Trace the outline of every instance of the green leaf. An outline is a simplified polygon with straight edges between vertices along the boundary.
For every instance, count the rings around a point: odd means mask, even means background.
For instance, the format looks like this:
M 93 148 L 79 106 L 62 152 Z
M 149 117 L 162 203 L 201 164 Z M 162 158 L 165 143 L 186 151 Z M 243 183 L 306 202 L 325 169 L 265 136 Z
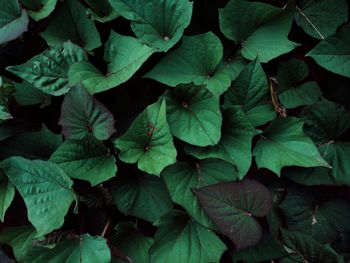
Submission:
M 350 128 L 350 112 L 344 109 L 344 107 L 333 102 L 324 100 L 310 106 L 302 111 L 302 117 L 305 121 L 305 125 L 304 130 L 313 140 L 317 144 L 319 151 L 324 159 L 334 168 L 330 170 L 323 168 L 317 168 L 312 170 L 308 170 L 292 172 L 289 176 L 292 178 L 296 176 L 300 177 L 299 180 L 306 181 L 310 184 L 343 184 L 350 185 L 350 179 L 348 175 L 350 171 L 350 165 L 347 160 L 350 153 L 350 141 L 344 141 L 343 137 Z
M 80 46 L 89 51 L 90 51 L 102 45 L 101 44 L 100 37 L 98 32 L 93 21 L 86 16 L 85 8 L 79 1 L 73 0 L 67 0 L 62 3 L 57 8 L 50 17 L 48 26 L 41 36 L 45 39 L 49 46 L 54 46 L 61 43 L 65 42 L 69 40 L 75 44 Z
M 56 6 L 57 2 L 57 0 L 20 0 L 26 9 L 30 17 L 32 18 L 36 21 L 43 19 L 47 17 L 52 13 Z
M 336 253 L 330 246 L 329 244 L 324 245 L 311 238 L 310 236 L 296 231 L 290 232 L 292 231 L 282 230 L 282 241 L 285 245 L 287 250 L 291 255 L 290 257 L 281 260 L 281 263 L 307 262 L 312 263 L 342 263 L 344 262 L 341 256 Z
M 272 105 L 267 104 L 267 99 L 270 93 L 266 75 L 259 61 L 256 59 L 250 63 L 243 69 L 227 91 L 224 93 L 224 103 L 223 107 L 226 108 L 234 106 L 240 106 L 254 126 L 259 126 L 275 118 L 276 114 L 272 106 Z
M 341 75 L 350 78 L 350 57 L 349 53 L 350 49 L 350 24 L 348 24 L 335 34 L 323 40 L 306 55 L 312 57 L 318 65 L 333 73 Z
M 45 126 L 43 126 L 40 131 L 32 132 L 27 132 L 17 135 L 10 137 L 10 138 L 0 142 L 0 157 L 5 158 L 13 156 L 20 156 L 24 157 L 28 159 L 42 159 L 47 160 L 56 149 L 63 143 L 62 136 L 53 133 Z
M 62 109 L 59 123 L 62 127 L 62 132 L 65 137 L 71 139 L 83 139 L 86 135 L 91 134 L 99 140 L 107 140 L 115 131 L 114 124 L 115 122 L 113 116 L 104 105 L 92 96 L 82 87 L 79 85 L 71 89 L 71 90 L 65 97 L 62 105 Z
M 278 68 L 277 76 L 278 90 L 278 96 L 280 101 L 284 107 L 288 109 L 298 107 L 304 105 L 310 105 L 316 102 L 322 95 L 322 93 L 318 85 L 315 81 L 303 82 L 303 81 L 309 74 L 309 70 L 306 63 L 304 61 L 297 59 L 293 58 L 285 62 L 281 62 Z
M 183 85 L 168 90 L 164 97 L 167 105 L 167 119 L 169 123 L 172 134 L 176 137 L 190 144 L 198 146 L 205 146 L 217 144 L 221 136 L 221 129 L 222 119 L 220 107 L 219 97 L 214 95 L 203 87 L 191 85 Z
M 242 47 L 241 52 L 244 57 L 250 60 L 254 60 L 257 56 L 261 62 L 265 63 L 281 55 L 289 52 L 299 45 L 288 40 L 288 35 L 292 25 L 294 13 L 294 4 L 291 3 L 283 9 L 278 8 L 271 5 L 257 2 L 252 2 L 245 0 L 231 0 L 224 9 L 219 9 L 219 16 L 220 28 L 224 35 L 237 43 L 241 43 Z
M 6 1 L 8 0 L 0 0 L 0 7 L 1 5 L 0 14 L 0 44 L 13 40 L 20 36 L 22 33 L 27 31 L 29 20 L 26 10 L 21 9 L 18 0 Z
M 254 217 L 263 217 L 267 215 L 272 205 L 272 199 L 268 190 L 264 185 L 252 180 L 246 180 L 238 182 L 228 182 L 211 185 L 198 189 L 193 189 L 193 191 L 207 215 L 212 219 L 220 231 L 231 239 L 236 246 L 238 250 L 257 244 L 260 240 L 262 236 L 262 228 Z
M 177 151 L 173 143 L 173 139 L 171 135 L 169 126 L 166 119 L 166 104 L 164 100 L 161 100 L 148 106 L 133 122 L 125 134 L 114 141 L 114 146 L 120 150 L 119 159 L 127 163 L 136 163 L 139 169 L 150 174 L 159 175 L 164 168 L 176 162 Z
M 171 210 L 173 206 L 165 185 L 159 178 L 149 175 L 141 175 L 140 177 L 129 175 L 126 178 L 118 177 L 117 181 L 112 190 L 113 201 L 117 206 L 118 209 L 125 214 L 134 216 L 153 222 L 160 218 L 163 215 Z
M 91 94 L 102 92 L 115 87 L 127 81 L 155 51 L 155 50 L 142 43 L 138 39 L 128 36 L 124 36 L 112 31 L 112 32 L 105 46 L 104 58 L 108 64 L 107 67 L 107 73 L 103 74 L 90 63 L 88 62 L 75 63 L 69 70 L 68 75 L 70 84 L 74 84 L 81 83 L 89 92 Z
M 167 55 L 149 72 L 144 76 L 153 79 L 165 84 L 173 87 L 182 84 L 187 84 L 192 82 L 196 85 L 202 85 L 207 87 L 213 94 L 218 95 L 222 94 L 229 87 L 231 80 L 230 73 L 230 67 L 223 67 L 219 66 L 223 56 L 223 47 L 219 38 L 211 32 L 206 33 L 193 36 L 185 36 L 179 48 L 176 49 Z M 192 52 L 194 47 L 196 52 Z
M 2 120 L 3 121 L 9 120 L 13 118 L 9 111 L 9 102 L 11 99 L 11 98 L 13 91 L 13 86 L 12 82 L 7 80 L 8 79 L 3 79 L 0 75 L 0 124 Z
M 43 108 L 51 104 L 51 96 L 37 89 L 31 84 L 25 81 L 20 82 L 22 83 L 15 83 L 16 90 L 14 96 L 17 103 L 23 106 L 34 105 L 40 105 L 40 108 Z
M 49 49 L 40 54 L 35 56 L 23 64 L 7 67 L 7 70 L 28 82 L 41 91 L 51 95 L 58 96 L 67 93 L 71 88 L 68 84 L 68 77 L 67 72 L 70 66 L 76 62 L 81 61 L 86 61 L 87 57 L 84 51 L 79 47 L 70 42 L 66 42 L 62 45 L 58 45 L 51 49 Z
M 278 118 L 271 122 L 269 126 L 265 129 L 253 151 L 257 164 L 259 168 L 267 168 L 279 176 L 282 168 L 286 166 L 317 167 L 318 166 L 330 167 L 327 163 L 320 155 L 316 147 L 310 138 L 306 136 L 303 130 L 303 122 L 297 118 L 293 117 L 288 117 L 284 118 Z
M 348 5 L 346 0 L 301 0 L 296 7 L 295 21 L 307 34 L 315 38 L 324 39 L 335 33 L 339 26 L 348 21 Z
M 0 221 L 4 223 L 5 215 L 5 214 L 12 202 L 15 194 L 15 189 L 14 187 L 8 179 L 1 169 L 0 170 Z
M 24 262 L 24 260 L 28 252 L 32 247 L 34 242 L 36 233 L 35 229 L 31 226 L 22 226 L 18 227 L 10 227 L 6 228 L 0 232 L 0 243 L 3 243 L 9 245 L 12 249 L 15 257 L 18 262 Z
M 66 172 L 69 177 L 90 182 L 93 187 L 115 176 L 117 171 L 117 167 L 115 163 L 115 157 L 110 152 L 101 142 L 90 136 L 88 136 L 81 140 L 67 139 L 54 153 L 49 160 L 57 164 Z
M 188 219 L 186 216 L 179 212 L 176 212 L 163 216 L 157 224 L 159 227 L 154 238 L 154 243 L 150 250 L 151 263 L 162 263 L 166 262 L 179 263 L 204 263 L 219 262 L 222 254 L 226 249 L 225 244 L 212 232 L 199 224 Z
M 92 263 L 110 263 L 111 259 L 111 252 L 105 239 L 99 236 L 91 236 L 88 234 L 84 234 L 80 236 L 73 239 L 68 239 L 60 242 L 56 244 L 53 248 L 37 247 L 28 252 L 23 263 Z
M 11 157 L 1 162 L 0 165 L 4 172 L 9 178 L 10 182 L 15 186 L 24 200 L 28 211 L 28 218 L 37 231 L 36 236 L 42 236 L 62 226 L 64 222 L 64 218 L 68 211 L 75 197 L 72 188 L 73 183 L 65 173 L 55 164 L 39 160 L 28 160 L 21 157 Z
M 192 3 L 187 0 L 155 0 L 151 1 L 145 0 L 109 0 L 110 4 L 115 8 L 120 15 L 127 19 L 131 20 L 131 28 L 136 36 L 143 42 L 150 46 L 155 48 L 160 51 L 167 51 L 179 41 L 186 27 L 190 24 L 192 12 Z
M 288 255 L 281 242 L 276 239 L 268 234 L 264 233 L 264 234 L 260 242 L 254 246 L 235 252 L 233 252 L 232 259 L 234 263 L 240 262 L 259 263 L 267 261 L 273 261 L 271 260 L 282 258 Z
M 216 159 L 206 159 L 192 163 L 187 162 L 185 163 L 179 162 L 166 168 L 162 173 L 162 177 L 166 184 L 172 199 L 175 203 L 183 206 L 186 210 L 196 221 L 205 226 L 211 228 L 213 227 L 213 223 L 207 216 L 199 205 L 198 201 L 192 193 L 191 189 L 197 189 L 209 185 L 227 181 L 233 181 L 237 179 L 237 174 L 234 166 L 224 161 Z
M 150 261 L 148 252 L 153 243 L 153 239 L 145 236 L 137 230 L 136 224 L 129 222 L 120 222 L 114 229 L 117 233 L 111 238 L 112 244 L 115 244 L 121 252 L 134 262 L 132 263 L 149 263 Z M 124 263 L 125 261 L 117 259 L 116 258 L 115 263 Z
M 85 1 L 89 6 L 90 7 L 87 11 L 88 14 L 90 14 L 92 19 L 102 23 L 105 23 L 113 20 L 119 17 L 119 13 L 113 9 L 111 5 L 109 4 L 108 0 L 85 0 Z
M 220 141 L 216 145 L 203 148 L 204 147 L 197 147 L 189 146 L 185 147 L 186 151 L 197 158 L 201 159 L 210 158 L 217 158 L 228 162 L 236 166 L 238 170 L 238 176 L 241 180 L 246 174 L 250 167 L 252 158 L 251 149 L 252 139 L 256 132 L 254 128 L 243 112 L 239 107 L 232 107 L 223 111 L 223 122 Z
M 350 228 L 348 223 L 350 219 L 350 207 L 347 200 L 343 199 L 334 199 L 326 202 L 322 200 L 323 197 L 321 192 L 312 191 L 312 189 L 305 187 L 289 187 L 287 196 L 281 204 L 280 206 L 284 214 L 289 230 L 298 231 L 302 232 L 321 243 L 333 242 L 337 238 L 340 233 L 349 232 Z

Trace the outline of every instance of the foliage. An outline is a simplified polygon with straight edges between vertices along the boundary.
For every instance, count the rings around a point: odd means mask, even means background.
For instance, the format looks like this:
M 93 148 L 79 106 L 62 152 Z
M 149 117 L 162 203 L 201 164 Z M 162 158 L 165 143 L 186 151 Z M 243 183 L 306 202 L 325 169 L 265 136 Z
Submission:
M 273 262 L 350 263 L 350 96 L 350 39 L 349 2 L 344 0 L 19 0 L 0 0 L 0 263 L 206 263 Z

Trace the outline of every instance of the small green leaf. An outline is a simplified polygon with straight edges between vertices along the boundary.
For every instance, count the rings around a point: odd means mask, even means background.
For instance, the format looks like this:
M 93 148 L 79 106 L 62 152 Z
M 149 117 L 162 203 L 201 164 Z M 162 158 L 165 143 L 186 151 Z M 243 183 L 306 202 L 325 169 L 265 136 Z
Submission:
M 316 147 L 310 138 L 306 136 L 303 130 L 303 122 L 295 117 L 287 117 L 285 118 L 278 118 L 271 122 L 269 126 L 265 129 L 253 151 L 257 164 L 259 168 L 267 168 L 280 176 L 281 169 L 286 166 L 316 167 L 319 166 L 330 167 L 327 163 L 320 155 Z
M 155 0 L 151 1 L 145 0 L 109 0 L 110 4 L 115 8 L 120 15 L 127 19 L 131 20 L 131 27 L 135 35 L 143 42 L 152 47 L 161 51 L 167 51 L 179 41 L 182 36 L 184 29 L 190 24 L 192 12 L 192 3 L 187 0 Z
M 52 13 L 56 6 L 57 2 L 57 0 L 20 0 L 26 9 L 30 17 L 32 18 L 36 21 L 43 19 L 47 17 Z
M 208 185 L 228 181 L 232 181 L 237 179 L 237 173 L 234 166 L 224 161 L 213 159 L 206 159 L 192 163 L 183 163 L 179 162 L 166 168 L 162 173 L 162 177 L 166 184 L 172 199 L 175 203 L 184 207 L 187 211 L 196 221 L 205 226 L 212 228 L 214 223 L 210 220 L 199 205 L 198 201 L 192 193 L 191 189 L 197 189 Z
M 346 22 L 348 18 L 348 5 L 346 0 L 301 0 L 296 7 L 295 21 L 307 34 L 315 38 L 324 39 L 335 33 L 339 26 Z
M 166 167 L 176 162 L 177 151 L 174 145 L 169 126 L 166 119 L 166 104 L 164 100 L 161 100 L 148 106 L 133 122 L 125 134 L 114 141 L 114 145 L 120 150 L 119 157 L 121 160 L 127 163 L 137 163 L 139 169 L 148 173 L 156 175 L 160 175 L 161 171 Z
M 15 189 L 14 187 L 8 179 L 1 169 L 0 170 L 0 221 L 3 222 L 5 217 L 5 214 L 12 202 L 15 194 Z
M 24 259 L 23 263 L 82 263 L 110 263 L 111 259 L 111 252 L 105 239 L 99 236 L 91 236 L 88 234 L 84 234 L 80 236 L 73 239 L 64 240 L 56 244 L 53 248 L 39 247 L 35 247 L 30 250 Z
M 128 178 L 118 178 L 118 179 L 112 190 L 112 195 L 114 203 L 117 205 L 118 209 L 125 214 L 134 216 L 153 222 L 160 218 L 163 215 L 171 210 L 173 206 L 165 185 L 159 178 L 149 175 L 142 175 L 139 177 L 128 175 Z
M 223 56 L 223 47 L 219 38 L 211 32 L 206 33 L 193 36 L 185 36 L 179 48 L 176 49 L 164 57 L 151 71 L 147 73 L 145 77 L 153 79 L 170 86 L 176 86 L 180 84 L 188 84 L 192 82 L 196 85 L 203 85 L 215 95 L 220 95 L 229 87 L 231 80 L 230 73 L 230 67 L 225 67 L 219 66 Z M 196 52 L 194 52 L 194 46 Z
M 81 83 L 89 92 L 91 94 L 102 92 L 115 87 L 127 81 L 155 51 L 155 50 L 142 43 L 138 39 L 128 36 L 124 36 L 114 32 L 112 32 L 105 46 L 104 58 L 108 64 L 107 69 L 107 73 L 103 74 L 90 63 L 86 62 L 76 63 L 68 71 L 69 81 L 71 85 Z
M 39 160 L 28 160 L 21 157 L 11 157 L 1 162 L 0 166 L 8 177 L 10 181 L 17 189 L 24 200 L 28 211 L 28 218 L 37 231 L 36 236 L 39 237 L 61 227 L 64 222 L 64 218 L 68 211 L 75 197 L 72 188 L 73 183 L 65 173 L 55 164 Z
M 77 179 L 89 181 L 93 187 L 115 176 L 117 171 L 117 167 L 115 163 L 115 158 L 105 146 L 101 142 L 90 136 L 87 136 L 81 140 L 67 139 L 54 153 L 49 160 L 57 164 L 66 172 L 69 177 Z
M 0 14 L 0 44 L 13 40 L 20 36 L 22 33 L 27 31 L 29 20 L 28 15 L 26 11 L 20 8 L 19 1 L 15 0 L 7 1 L 9 0 L 0 0 L 0 7 L 1 5 Z
M 304 61 L 292 58 L 286 62 L 280 63 L 277 74 L 278 92 L 278 96 L 280 101 L 284 107 L 288 109 L 298 107 L 304 105 L 310 105 L 316 102 L 322 95 L 320 88 L 315 81 L 303 82 L 303 81 L 309 74 L 309 70 L 306 63 Z
M 190 144 L 198 146 L 205 146 L 217 144 L 221 136 L 221 130 L 222 118 L 220 108 L 219 97 L 214 95 L 205 88 L 192 85 L 187 85 L 183 86 L 179 86 L 168 90 L 164 97 L 167 105 L 167 117 L 172 134 L 176 137 Z
M 84 51 L 79 47 L 70 42 L 66 42 L 62 45 L 58 45 L 51 49 L 49 49 L 40 54 L 35 56 L 23 64 L 7 67 L 7 70 L 28 82 L 41 91 L 51 95 L 58 96 L 67 93 L 71 87 L 68 84 L 68 77 L 67 73 L 70 66 L 76 62 L 81 61 L 86 61 L 87 57 Z
M 335 34 L 323 40 L 306 55 L 312 57 L 316 62 L 320 66 L 331 72 L 350 78 L 350 57 L 349 53 L 350 49 L 350 24 L 347 24 L 339 31 Z
M 18 227 L 12 227 L 6 228 L 0 232 L 0 242 L 9 245 L 12 249 L 15 257 L 18 262 L 24 262 L 24 260 L 29 250 L 32 248 L 36 233 L 35 229 L 31 226 L 22 226 Z
M 241 52 L 244 57 L 250 60 L 254 60 L 257 56 L 261 62 L 265 63 L 281 55 L 289 52 L 299 45 L 288 40 L 288 35 L 292 25 L 294 14 L 294 4 L 290 3 L 283 9 L 278 8 L 271 5 L 257 2 L 252 2 L 245 0 L 231 0 L 224 9 L 219 9 L 219 14 L 220 28 L 224 35 L 237 43 L 241 43 L 242 47 Z
M 205 147 L 200 147 L 186 146 L 185 149 L 192 155 L 199 159 L 212 158 L 217 158 L 228 162 L 236 166 L 238 170 L 238 176 L 241 180 L 246 174 L 250 167 L 252 158 L 251 149 L 252 139 L 256 132 L 254 128 L 243 112 L 239 107 L 232 107 L 223 111 L 223 123 L 221 131 L 222 135 L 217 145 Z
M 166 262 L 177 263 L 204 263 L 219 262 L 222 254 L 226 249 L 225 244 L 211 231 L 205 228 L 199 224 L 190 220 L 183 214 L 179 212 L 175 212 L 162 217 L 157 224 L 159 227 L 154 238 L 154 243 L 150 250 L 151 263 L 162 263 Z
M 200 204 L 208 215 L 214 222 L 220 231 L 231 239 L 238 249 L 242 249 L 257 244 L 260 240 L 262 236 L 262 228 L 254 217 L 263 217 L 267 215 L 272 205 L 272 199 L 268 190 L 264 185 L 252 180 L 246 180 L 238 182 L 228 182 L 211 185 L 198 189 L 192 189 L 198 199 Z
M 58 6 L 58 7 L 49 18 L 49 24 L 45 31 L 41 35 L 47 42 L 49 46 L 54 46 L 61 43 L 65 42 L 69 40 L 75 44 L 80 46 L 89 51 L 90 51 L 102 45 L 101 44 L 100 37 L 98 32 L 93 21 L 86 16 L 85 8 L 79 1 L 73 0 L 66 0 Z
M 86 135 L 91 134 L 99 140 L 106 140 L 115 132 L 113 115 L 109 112 L 107 108 L 92 96 L 82 87 L 79 85 L 71 89 L 71 90 L 65 97 L 62 105 L 62 109 L 59 123 L 62 127 L 62 132 L 65 137 L 71 139 L 83 139 Z

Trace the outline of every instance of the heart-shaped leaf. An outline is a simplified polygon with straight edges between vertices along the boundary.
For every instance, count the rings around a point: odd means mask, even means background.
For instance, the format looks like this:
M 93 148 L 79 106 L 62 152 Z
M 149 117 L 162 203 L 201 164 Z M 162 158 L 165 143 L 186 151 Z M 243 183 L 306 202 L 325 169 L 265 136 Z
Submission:
M 64 222 L 64 218 L 68 211 L 75 197 L 72 188 L 73 183 L 60 167 L 52 163 L 39 160 L 28 160 L 21 157 L 11 157 L 1 162 L 0 166 L 8 177 L 10 181 L 17 189 L 24 200 L 28 211 L 28 218 L 37 231 L 36 236 L 42 236 L 62 226 Z M 54 201 L 55 205 L 51 205 Z
M 121 160 L 127 163 L 137 163 L 139 169 L 148 173 L 156 175 L 160 175 L 161 171 L 166 167 L 176 162 L 177 151 L 173 143 L 173 139 L 171 135 L 169 126 L 166 117 L 166 104 L 164 100 L 161 100 L 149 106 L 135 119 L 125 134 L 114 141 L 115 146 L 120 150 L 119 157 Z
M 85 89 L 79 85 L 71 89 L 71 90 L 65 97 L 63 103 L 59 123 L 62 127 L 62 132 L 65 137 L 71 139 L 83 139 L 87 134 L 92 134 L 99 140 L 106 140 L 115 132 L 113 115 L 109 112 L 107 108 L 88 93 Z
M 145 0 L 109 0 L 110 4 L 116 9 L 119 14 L 127 19 L 131 20 L 131 27 L 136 36 L 143 42 L 152 47 L 161 51 L 167 51 L 179 41 L 182 35 L 184 30 L 189 24 L 191 20 L 192 10 L 192 3 L 187 0 L 155 0 L 151 1 Z
M 252 180 L 246 180 L 239 182 L 228 182 L 211 185 L 198 189 L 192 189 L 198 199 L 200 204 L 208 215 L 214 222 L 220 231 L 231 239 L 238 249 L 242 249 L 257 244 L 260 240 L 262 236 L 262 228 L 254 217 L 263 217 L 267 215 L 272 205 L 272 199 L 268 190 L 264 185 Z
M 176 137 L 192 145 L 201 146 L 215 145 L 219 140 L 221 136 L 221 132 L 220 132 L 222 120 L 220 108 L 219 97 L 213 94 L 203 87 L 201 87 L 190 85 L 180 86 L 168 90 L 164 97 L 167 105 L 167 117 L 172 134 Z

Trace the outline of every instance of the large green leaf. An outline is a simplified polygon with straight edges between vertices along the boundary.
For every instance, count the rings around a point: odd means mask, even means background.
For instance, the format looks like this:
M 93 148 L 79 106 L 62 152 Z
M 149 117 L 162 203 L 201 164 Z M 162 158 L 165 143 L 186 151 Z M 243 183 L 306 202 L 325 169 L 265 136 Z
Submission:
M 271 122 L 269 126 L 265 129 L 253 151 L 257 164 L 259 168 L 267 168 L 280 176 L 281 169 L 286 166 L 316 167 L 319 166 L 330 167 L 327 163 L 320 155 L 316 147 L 312 141 L 303 131 L 303 123 L 301 120 L 294 117 L 287 117 L 285 118 L 278 118 Z
M 164 57 L 151 71 L 146 74 L 146 77 L 151 78 L 170 86 L 176 86 L 180 84 L 187 84 L 192 82 L 196 85 L 205 85 L 213 94 L 218 95 L 222 94 L 229 87 L 231 80 L 229 66 L 223 67 L 219 64 L 223 56 L 223 47 L 219 38 L 211 32 L 206 33 L 193 36 L 185 36 L 179 48 L 176 49 Z
M 145 0 L 109 0 L 110 4 L 115 8 L 120 15 L 132 21 L 131 23 L 131 27 L 136 36 L 143 42 L 150 46 L 155 48 L 160 51 L 167 51 L 179 41 L 182 36 L 184 30 L 189 24 L 191 20 L 192 10 L 192 3 L 187 0 L 155 0 L 151 1 Z
M 200 204 L 208 215 L 214 222 L 220 231 L 231 239 L 239 250 L 254 245 L 259 242 L 262 236 L 262 228 L 254 217 L 264 217 L 269 211 L 272 205 L 272 199 L 268 190 L 264 185 L 252 180 L 246 180 L 238 182 L 228 182 L 211 185 L 198 189 L 192 189 L 198 199 Z
M 161 218 L 157 224 L 159 227 L 154 238 L 154 243 L 150 250 L 151 263 L 162 263 L 166 262 L 177 263 L 204 263 L 219 262 L 222 254 L 226 249 L 225 245 L 214 233 L 195 222 L 187 218 L 187 216 L 179 212 L 173 212 Z
M 10 181 L 17 189 L 24 200 L 28 211 L 28 218 L 37 231 L 36 236 L 42 236 L 62 226 L 64 222 L 64 218 L 75 198 L 72 188 L 73 183 L 60 167 L 52 163 L 39 160 L 28 160 L 21 157 L 11 157 L 1 162 L 0 166 L 8 177 Z
M 47 94 L 36 88 L 31 84 L 30 85 L 27 81 L 23 81 L 20 83 L 15 83 L 16 90 L 15 91 L 14 97 L 16 101 L 19 105 L 25 106 L 32 105 L 40 105 L 40 108 L 43 108 L 47 106 L 51 103 L 51 95 Z
M 232 258 L 234 263 L 240 262 L 259 263 L 267 261 L 272 261 L 276 259 L 282 258 L 288 255 L 288 254 L 284 247 L 282 243 L 270 235 L 265 233 L 264 234 L 260 242 L 254 246 L 238 251 L 232 252 Z
M 26 10 L 21 9 L 18 0 L 14 0 L 10 1 L 6 0 L 0 0 L 0 7 L 1 5 L 0 14 L 0 44 L 13 40 L 20 36 L 22 33 L 27 31 L 29 20 Z
M 350 78 L 350 57 L 349 53 L 350 49 L 350 24 L 347 24 L 339 31 L 335 34 L 323 40 L 314 48 L 308 53 L 305 55 L 311 57 L 315 60 L 317 64 L 329 71 Z
M 47 41 L 48 45 L 53 46 L 65 42 L 69 40 L 78 45 L 90 51 L 100 46 L 101 44 L 100 37 L 98 32 L 93 21 L 86 16 L 85 8 L 79 1 L 73 0 L 66 0 L 58 6 L 51 16 L 50 15 L 49 24 L 45 31 L 41 34 L 43 38 Z
M 59 123 L 62 127 L 62 132 L 65 137 L 71 139 L 83 139 L 86 135 L 91 134 L 99 140 L 107 140 L 115 131 L 114 124 L 115 122 L 113 116 L 104 105 L 92 96 L 82 87 L 79 85 L 70 90 L 70 91 L 65 97 L 62 105 L 62 109 Z
M 21 2 L 27 10 L 28 13 L 30 17 L 37 21 L 43 19 L 47 17 L 52 13 L 56 6 L 57 2 L 57 0 L 20 0 Z
M 133 122 L 125 134 L 114 141 L 115 146 L 120 150 L 119 157 L 121 160 L 127 163 L 137 163 L 139 169 L 148 173 L 156 175 L 160 175 L 161 171 L 166 167 L 176 162 L 176 157 L 177 153 L 166 117 L 166 104 L 164 100 L 161 100 L 148 106 Z
M 153 243 L 153 239 L 151 237 L 147 237 L 137 230 L 136 224 L 129 222 L 120 222 L 114 229 L 116 232 L 116 234 L 112 236 L 111 240 L 112 244 L 115 244 L 122 253 L 128 257 L 128 259 L 131 259 L 133 263 L 150 263 L 149 254 L 149 250 Z M 116 259 L 114 263 L 124 263 L 124 260 Z
M 118 209 L 125 214 L 134 216 L 153 222 L 160 218 L 163 215 L 171 210 L 173 206 L 165 185 L 162 180 L 154 176 L 148 175 L 134 176 L 128 175 L 127 179 L 119 177 L 112 191 L 113 202 L 117 205 Z
M 295 231 L 291 232 L 292 231 L 282 230 L 282 241 L 285 245 L 286 249 L 291 255 L 287 258 L 281 260 L 281 263 L 309 262 L 310 263 L 342 263 L 344 262 L 341 256 L 337 254 L 337 252 L 332 249 L 329 244 L 324 245 L 313 239 L 309 235 L 299 232 Z
M 24 260 L 28 252 L 31 248 L 33 245 L 35 238 L 36 233 L 35 229 L 31 226 L 22 226 L 18 227 L 12 227 L 6 228 L 0 232 L 0 243 L 6 244 L 12 247 L 13 252 L 15 257 L 17 261 L 21 263 L 25 261 Z
M 305 121 L 304 131 L 315 141 L 322 156 L 334 169 L 316 168 L 316 169 L 300 171 L 300 170 L 293 171 L 288 175 L 292 178 L 295 177 L 299 177 L 298 181 L 303 181 L 308 183 L 306 184 L 343 184 L 350 185 L 350 179 L 349 175 L 350 169 L 350 165 L 347 158 L 350 156 L 350 143 L 348 140 L 344 141 L 346 132 L 350 129 L 350 112 L 346 110 L 341 105 L 325 100 L 314 104 L 303 110 L 302 117 Z
M 0 170 L 0 221 L 3 222 L 5 217 L 5 214 L 12 202 L 15 194 L 15 189 L 11 182 L 8 179 L 1 169 Z
M 199 159 L 212 158 L 217 158 L 228 162 L 236 166 L 238 170 L 238 176 L 241 180 L 246 174 L 250 168 L 252 157 L 251 151 L 252 139 L 256 132 L 254 128 L 243 112 L 239 107 L 232 107 L 223 111 L 223 116 L 222 135 L 217 145 L 205 147 L 199 147 L 187 146 L 186 149 L 189 153 Z
M 291 3 L 283 9 L 278 8 L 271 5 L 257 2 L 252 2 L 245 0 L 231 0 L 224 8 L 219 10 L 220 29 L 226 37 L 242 45 L 241 53 L 246 58 L 252 60 L 258 57 L 261 62 L 267 62 L 281 55 L 289 52 L 299 45 L 288 40 L 288 35 L 292 25 L 294 14 L 294 5 Z
M 192 193 L 191 189 L 197 189 L 209 185 L 227 181 L 233 181 L 237 179 L 237 173 L 234 167 L 227 162 L 216 159 L 207 159 L 191 163 L 183 163 L 179 162 L 166 168 L 162 173 L 162 177 L 166 184 L 172 199 L 175 203 L 183 206 L 192 217 L 198 222 L 207 227 L 212 227 L 212 223 L 199 205 L 198 201 Z
M 107 73 L 103 74 L 90 63 L 86 62 L 77 63 L 71 67 L 68 73 L 70 85 L 80 83 L 92 94 L 104 91 L 115 87 L 127 81 L 155 51 L 155 49 L 153 49 L 144 44 L 137 39 L 129 36 L 124 36 L 114 32 L 112 32 L 105 46 L 104 58 L 108 64 L 107 69 Z
M 339 233 L 349 232 L 350 228 L 348 223 L 350 219 L 350 206 L 347 200 L 343 199 L 335 199 L 326 202 L 322 200 L 322 192 L 313 191 L 309 188 L 305 187 L 289 187 L 287 196 L 280 205 L 284 214 L 288 227 L 288 229 L 302 232 L 313 238 L 321 243 L 333 242 L 338 237 Z
M 70 42 L 66 42 L 62 45 L 58 45 L 51 49 L 49 49 L 40 54 L 35 56 L 23 64 L 7 67 L 7 70 L 30 83 L 36 88 L 45 93 L 57 96 L 67 93 L 71 87 L 68 84 L 68 77 L 67 73 L 70 66 L 76 62 L 81 61 L 86 61 L 87 57 L 84 51 L 79 47 Z
M 198 146 L 208 146 L 217 144 L 221 136 L 221 129 L 222 119 L 220 107 L 219 97 L 213 94 L 203 87 L 191 85 L 183 85 L 168 90 L 164 97 L 167 105 L 167 119 L 169 123 L 172 134 L 176 137 L 190 144 Z
M 85 1 L 89 6 L 90 7 L 87 11 L 91 16 L 93 20 L 95 20 L 102 23 L 108 22 L 115 19 L 115 18 L 119 17 L 119 13 L 115 10 L 112 7 L 109 3 L 108 0 L 85 0 Z
M 105 146 L 98 140 L 90 136 L 87 136 L 81 140 L 67 139 L 54 153 L 49 160 L 57 164 L 66 172 L 69 177 L 89 181 L 93 187 L 94 186 L 106 181 L 115 176 L 117 169 L 115 162 L 115 158 Z
M 52 248 L 39 247 L 35 247 L 27 253 L 23 263 L 92 263 L 110 263 L 111 259 L 111 252 L 105 239 L 99 236 L 91 236 L 88 234 L 83 234 L 83 235 L 76 237 L 72 239 L 67 239 L 62 241 L 58 243 Z
M 257 59 L 249 64 L 243 69 L 227 91 L 224 93 L 224 103 L 223 107 L 226 108 L 234 106 L 240 106 L 254 126 L 259 126 L 275 118 L 276 114 L 272 105 L 267 102 L 270 92 L 266 75 L 258 60 Z
M 53 133 L 45 126 L 43 126 L 40 131 L 32 132 L 28 132 L 22 133 L 18 135 L 13 136 L 5 140 L 0 142 L 0 157 L 3 158 L 14 156 L 20 156 L 24 157 L 28 159 L 49 159 L 52 153 L 63 143 L 62 136 Z
M 280 63 L 277 74 L 278 91 L 278 95 L 279 99 L 283 106 L 288 109 L 298 107 L 304 105 L 309 105 L 314 103 L 321 97 L 322 93 L 317 83 L 314 81 L 302 82 L 309 74 L 309 70 L 306 63 L 304 61 L 297 59 L 293 58 L 285 62 Z
M 324 39 L 329 36 L 335 33 L 339 26 L 346 22 L 348 18 L 348 5 L 346 0 L 299 0 L 296 7 L 297 11 L 295 15 L 295 19 L 297 24 L 308 34 L 313 37 L 320 39 Z

